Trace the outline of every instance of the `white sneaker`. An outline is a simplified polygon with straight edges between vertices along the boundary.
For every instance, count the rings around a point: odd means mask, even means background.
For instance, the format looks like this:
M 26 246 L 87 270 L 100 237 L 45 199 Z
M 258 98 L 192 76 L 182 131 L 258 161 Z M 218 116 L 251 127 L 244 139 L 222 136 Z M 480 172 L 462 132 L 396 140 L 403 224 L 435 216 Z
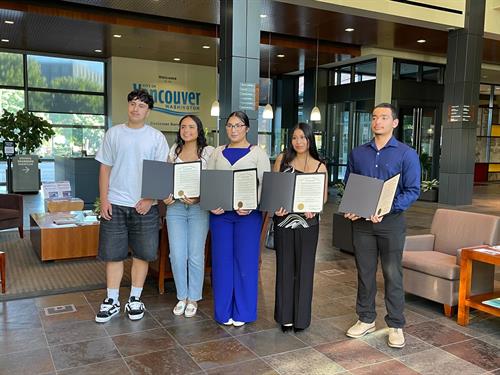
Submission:
M 246 324 L 245 323 L 245 322 L 238 321 L 234 321 L 234 319 L 232 323 L 234 327 L 240 327 Z
M 186 302 L 183 300 L 179 300 L 177 304 L 175 306 L 173 310 L 173 314 L 177 316 L 183 315 L 185 311 L 186 307 Z
M 223 322 L 222 324 L 228 326 L 233 325 L 233 321 L 231 317 L 227 322 Z
M 369 323 L 364 323 L 359 320 L 351 327 L 350 327 L 346 333 L 347 336 L 353 338 L 359 338 L 365 336 L 366 334 L 374 332 L 376 328 L 375 327 L 375 322 Z
M 190 318 L 196 315 L 197 311 L 197 307 L 196 303 L 190 302 L 189 302 L 186 307 L 184 313 L 184 314 L 186 318 Z
M 404 335 L 403 330 L 402 328 L 389 328 L 388 342 L 388 346 L 395 348 L 403 348 L 405 345 L 405 339 Z

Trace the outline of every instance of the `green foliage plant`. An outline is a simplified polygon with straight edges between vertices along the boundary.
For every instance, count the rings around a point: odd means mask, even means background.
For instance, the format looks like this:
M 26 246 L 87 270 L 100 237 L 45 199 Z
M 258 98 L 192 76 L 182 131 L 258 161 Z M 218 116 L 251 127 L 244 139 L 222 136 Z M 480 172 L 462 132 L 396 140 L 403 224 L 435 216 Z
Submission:
M 427 180 L 421 181 L 421 190 L 422 192 L 426 192 L 431 190 L 436 189 L 439 187 L 439 181 L 436 179 L 432 179 L 434 180 Z
M 27 111 L 20 110 L 16 114 L 5 110 L 0 119 L 0 139 L 1 141 L 5 140 L 14 141 L 20 154 L 31 154 L 42 145 L 43 141 L 47 141 L 51 139 L 55 133 L 50 123 L 43 119 Z

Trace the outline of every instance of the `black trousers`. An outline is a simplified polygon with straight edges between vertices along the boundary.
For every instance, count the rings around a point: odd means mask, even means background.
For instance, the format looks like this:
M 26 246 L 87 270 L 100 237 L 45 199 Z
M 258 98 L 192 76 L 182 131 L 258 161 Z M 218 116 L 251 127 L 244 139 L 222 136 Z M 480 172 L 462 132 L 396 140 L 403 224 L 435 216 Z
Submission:
M 280 324 L 293 324 L 294 328 L 305 329 L 310 325 L 311 319 L 311 309 L 316 251 L 318 241 L 319 225 L 314 225 L 308 228 L 298 228 L 294 229 L 284 228 L 275 225 L 276 266 L 277 265 L 276 279 L 275 320 Z
M 356 310 L 360 321 L 370 323 L 376 320 L 375 299 L 377 291 L 376 276 L 379 255 L 384 278 L 385 296 L 385 301 L 387 313 L 385 320 L 388 326 L 394 328 L 401 328 L 405 326 L 404 309 L 404 295 L 402 271 L 402 254 L 405 241 L 406 225 L 404 213 L 387 214 L 380 223 L 375 224 L 370 221 L 359 219 L 353 222 L 353 240 L 358 276 L 358 288 Z

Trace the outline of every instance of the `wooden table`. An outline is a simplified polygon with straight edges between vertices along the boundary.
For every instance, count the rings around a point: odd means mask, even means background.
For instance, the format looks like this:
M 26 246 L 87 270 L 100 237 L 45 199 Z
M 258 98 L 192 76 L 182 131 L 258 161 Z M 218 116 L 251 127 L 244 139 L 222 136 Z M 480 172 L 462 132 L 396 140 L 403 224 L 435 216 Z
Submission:
M 491 314 L 496 316 L 500 316 L 500 309 L 492 306 L 487 305 L 482 303 L 483 301 L 500 297 L 500 291 L 484 294 L 471 296 L 472 261 L 477 261 L 490 264 L 500 265 L 500 249 L 486 246 L 475 248 L 467 248 L 462 250 L 461 255 L 460 285 L 459 290 L 458 313 L 457 323 L 464 326 L 469 324 L 469 310 L 471 307 Z
M 42 261 L 88 257 L 93 257 L 97 256 L 99 232 L 99 222 L 95 216 L 88 216 L 82 211 L 72 211 L 68 212 L 44 213 L 34 213 L 30 215 L 30 238 L 34 249 L 37 253 Z M 53 221 L 66 218 L 74 218 L 77 224 L 71 224 L 57 225 Z

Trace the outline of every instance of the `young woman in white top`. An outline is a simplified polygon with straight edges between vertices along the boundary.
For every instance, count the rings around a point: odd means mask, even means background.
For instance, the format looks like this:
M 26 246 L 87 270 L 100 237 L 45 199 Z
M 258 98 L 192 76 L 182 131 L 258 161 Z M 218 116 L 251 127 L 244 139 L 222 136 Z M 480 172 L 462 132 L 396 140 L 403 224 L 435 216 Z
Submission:
M 261 212 L 257 210 L 238 210 L 225 212 L 221 208 L 211 211 L 210 220 L 210 227 L 212 239 L 212 281 L 214 301 L 214 313 L 216 321 L 227 325 L 241 326 L 257 319 L 257 304 L 258 270 L 262 216 Z M 219 169 L 232 170 L 257 168 L 258 180 L 262 182 L 263 173 L 270 170 L 270 164 L 268 156 L 259 146 L 250 144 L 246 137 L 250 125 L 248 117 L 245 113 L 237 111 L 230 114 L 226 123 L 226 130 L 229 140 L 228 144 L 216 148 L 209 161 L 208 169 Z
M 202 300 L 202 293 L 204 277 L 204 252 L 209 223 L 208 211 L 202 210 L 199 204 L 199 198 L 183 198 L 176 200 L 171 196 L 163 201 L 168 205 L 166 217 L 170 248 L 170 258 L 177 294 L 178 302 L 173 310 L 174 315 L 194 316 L 197 311 L 197 301 Z M 206 169 L 208 160 L 214 148 L 207 144 L 201 120 L 196 115 L 186 115 L 180 121 L 176 142 L 172 147 L 167 161 L 174 163 L 195 161 L 200 160 L 202 164 L 202 168 Z

